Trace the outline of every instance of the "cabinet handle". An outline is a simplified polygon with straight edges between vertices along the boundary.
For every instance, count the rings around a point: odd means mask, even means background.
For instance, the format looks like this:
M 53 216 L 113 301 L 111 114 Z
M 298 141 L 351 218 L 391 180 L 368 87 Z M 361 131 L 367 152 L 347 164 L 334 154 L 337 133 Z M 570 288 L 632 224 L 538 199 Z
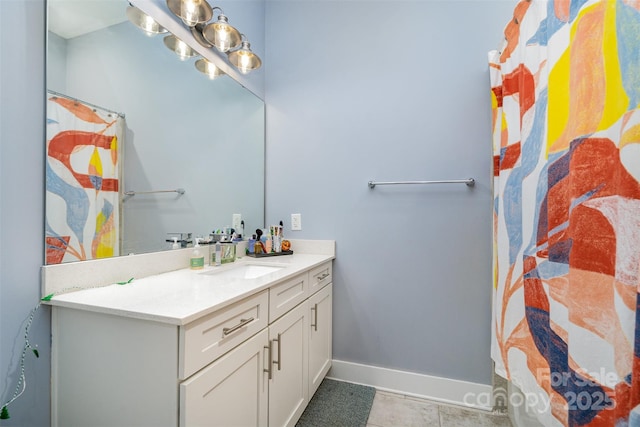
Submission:
M 316 303 L 311 309 L 314 313 L 314 320 L 312 324 L 311 323 L 311 328 L 312 326 L 317 333 L 318 317 L 318 312 L 317 308 L 318 304 Z
M 264 348 L 268 350 L 268 359 L 267 368 L 264 368 L 263 371 L 268 373 L 268 379 L 271 380 L 272 378 L 271 359 L 272 361 L 272 348 L 271 343 L 270 341 L 268 346 L 264 346 Z
M 324 279 L 330 275 L 329 273 L 325 273 L 320 276 L 317 276 L 318 281 L 320 281 Z
M 273 341 L 277 341 L 278 345 L 277 347 L 278 359 L 277 361 L 273 361 L 273 364 L 277 364 L 278 370 L 279 372 L 281 369 L 281 335 L 282 334 L 278 333 L 278 337 L 277 339 L 273 339 Z
M 240 323 L 232 327 L 228 328 L 223 328 L 223 337 L 227 336 L 228 335 L 245 326 L 251 322 L 254 321 L 254 317 L 252 317 L 248 319 L 240 319 Z

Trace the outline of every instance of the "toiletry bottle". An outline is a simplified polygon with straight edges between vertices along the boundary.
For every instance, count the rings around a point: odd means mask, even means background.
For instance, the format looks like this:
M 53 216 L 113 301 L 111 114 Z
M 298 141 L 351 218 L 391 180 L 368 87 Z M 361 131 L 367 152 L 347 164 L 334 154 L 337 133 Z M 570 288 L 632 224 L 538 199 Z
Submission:
M 204 265 L 204 254 L 200 251 L 199 239 L 201 238 L 195 237 L 195 245 L 192 252 L 190 260 L 190 268 L 194 270 L 203 269 Z
M 256 254 L 260 254 L 265 252 L 265 249 L 263 241 L 263 233 L 262 229 L 256 229 L 256 241 L 254 245 L 254 253 Z
M 221 244 L 218 240 L 215 245 L 215 265 L 217 266 L 221 266 L 222 250 Z
M 177 241 L 177 237 L 173 237 L 174 243 L 173 241 L 172 248 L 173 249 L 180 249 L 180 245 Z
M 247 245 L 248 253 L 252 254 L 255 253 L 256 235 L 254 234 L 248 241 Z

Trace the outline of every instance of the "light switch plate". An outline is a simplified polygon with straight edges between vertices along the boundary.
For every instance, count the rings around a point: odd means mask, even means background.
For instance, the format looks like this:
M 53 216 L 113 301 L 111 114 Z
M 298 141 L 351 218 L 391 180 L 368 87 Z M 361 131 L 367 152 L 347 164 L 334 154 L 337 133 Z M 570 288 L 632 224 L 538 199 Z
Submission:
M 238 232 L 240 232 L 242 217 L 241 219 L 241 214 L 232 214 L 232 228 Z
M 296 231 L 298 231 L 302 229 L 301 220 L 301 214 L 297 213 L 295 214 L 291 214 L 291 230 Z

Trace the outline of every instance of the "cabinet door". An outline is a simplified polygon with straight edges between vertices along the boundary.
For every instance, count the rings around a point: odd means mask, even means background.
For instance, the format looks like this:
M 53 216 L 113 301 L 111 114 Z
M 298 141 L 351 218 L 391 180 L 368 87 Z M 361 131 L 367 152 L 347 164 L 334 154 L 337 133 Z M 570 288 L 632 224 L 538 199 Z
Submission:
M 268 333 L 265 328 L 263 331 L 212 363 L 180 385 L 180 427 L 202 426 L 239 427 L 267 426 L 268 385 L 265 370 L 268 359 Z
M 331 366 L 332 358 L 332 284 L 329 284 L 319 291 L 310 297 L 309 302 L 310 327 L 309 344 L 309 398 L 311 398 L 324 378 Z
M 284 427 L 294 426 L 304 410 L 308 402 L 308 319 L 307 312 L 309 302 L 305 301 L 279 319 L 269 327 L 269 333 L 272 356 L 272 374 L 269 383 L 269 427 Z

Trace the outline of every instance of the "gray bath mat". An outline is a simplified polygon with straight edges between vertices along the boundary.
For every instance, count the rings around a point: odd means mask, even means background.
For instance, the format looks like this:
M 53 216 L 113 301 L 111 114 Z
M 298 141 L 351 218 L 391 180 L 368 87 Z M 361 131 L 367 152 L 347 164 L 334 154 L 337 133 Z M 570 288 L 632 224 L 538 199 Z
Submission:
M 333 380 L 325 378 L 299 420 L 295 427 L 362 427 L 366 426 L 375 394 L 375 388 L 346 382 Z

